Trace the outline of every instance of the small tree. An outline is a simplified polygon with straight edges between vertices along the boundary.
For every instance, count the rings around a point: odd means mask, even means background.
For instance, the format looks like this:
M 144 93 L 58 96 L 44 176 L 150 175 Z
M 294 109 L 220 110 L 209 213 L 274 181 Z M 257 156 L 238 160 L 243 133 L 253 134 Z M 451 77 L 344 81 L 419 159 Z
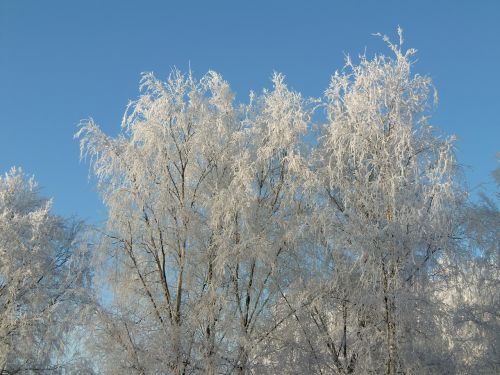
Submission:
M 444 334 L 450 339 L 457 366 L 462 373 L 490 374 L 497 372 L 500 368 L 500 229 L 500 211 L 497 203 L 500 198 L 500 166 L 492 173 L 497 188 L 496 197 L 489 197 L 484 193 L 480 193 L 479 200 L 465 205 L 463 210 L 464 218 L 464 224 L 462 228 L 462 244 L 466 249 L 465 256 L 458 261 L 448 265 L 449 272 L 454 273 L 451 278 L 452 282 L 448 283 L 446 290 L 446 294 L 442 296 L 449 310 L 450 319 L 445 327 Z M 497 157 L 500 163 L 500 153 Z
M 20 169 L 13 168 L 4 177 L 0 177 L 0 374 L 52 372 L 61 373 L 69 360 L 67 334 L 75 323 L 76 314 L 85 300 L 84 286 L 88 284 L 86 264 L 84 254 L 79 251 L 78 242 L 81 223 L 68 221 L 50 213 L 51 201 L 41 197 L 37 185 L 33 179 L 26 177 Z

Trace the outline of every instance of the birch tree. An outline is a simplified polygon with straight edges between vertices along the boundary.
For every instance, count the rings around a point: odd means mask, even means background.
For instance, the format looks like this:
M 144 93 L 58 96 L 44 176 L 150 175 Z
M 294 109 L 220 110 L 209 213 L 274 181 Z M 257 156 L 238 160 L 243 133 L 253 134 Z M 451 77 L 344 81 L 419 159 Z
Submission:
M 279 264 L 283 255 L 290 250 L 293 239 L 289 237 L 291 216 L 291 168 L 297 168 L 299 161 L 297 142 L 306 129 L 307 115 L 300 96 L 287 89 L 282 76 L 275 74 L 273 90 L 254 97 L 248 106 L 235 107 L 228 85 L 218 74 L 211 72 L 198 81 L 175 70 L 165 83 L 148 74 L 142 78 L 143 93 L 136 102 L 131 103 L 122 123 L 122 134 L 115 138 L 106 136 L 92 120 L 85 122 L 77 136 L 81 138 L 82 154 L 91 158 L 103 198 L 109 209 L 108 224 L 101 252 L 112 295 L 111 307 L 100 331 L 105 333 L 102 345 L 109 346 L 109 340 L 122 349 L 124 359 L 109 363 L 108 373 L 125 370 L 117 363 L 125 363 L 126 370 L 141 373 L 247 372 L 265 335 L 269 308 L 277 293 L 276 281 L 283 272 Z
M 141 87 L 145 92 L 138 100 L 130 105 L 122 124 L 122 134 L 116 138 L 106 136 L 93 121 L 86 122 L 80 130 L 82 153 L 90 154 L 104 200 L 109 209 L 108 224 L 102 251 L 112 294 L 110 323 L 105 323 L 103 331 L 112 330 L 104 341 L 112 339 L 125 350 L 126 361 L 120 360 L 127 367 L 121 370 L 117 362 L 110 362 L 108 372 L 133 371 L 140 373 L 183 373 L 205 369 L 205 363 L 211 364 L 223 333 L 216 334 L 216 326 L 220 317 L 220 286 L 214 264 L 217 254 L 215 238 L 217 228 L 211 220 L 211 211 L 218 198 L 218 189 L 226 189 L 233 172 L 229 165 L 235 154 L 239 131 L 232 105 L 232 96 L 227 85 L 218 75 L 210 73 L 199 82 L 175 70 L 166 83 L 150 75 L 144 75 Z
M 500 286 L 500 213 L 498 206 L 500 181 L 500 166 L 492 173 L 497 190 L 495 196 L 489 196 L 480 191 L 479 199 L 466 205 L 464 209 L 464 223 L 462 235 L 463 240 L 462 244 L 467 250 L 459 262 L 450 263 L 448 267 L 451 281 L 447 284 L 446 292 L 442 297 L 448 308 L 449 313 L 452 318 L 445 327 L 443 334 L 450 339 L 457 368 L 462 373 L 488 374 L 498 372 L 500 365 L 499 357 L 500 351 Z
M 316 250 L 322 269 L 316 269 L 316 281 L 327 294 L 311 308 L 309 320 L 313 328 L 306 330 L 321 338 L 317 352 L 327 352 L 332 369 L 340 373 L 382 373 L 389 374 L 431 371 L 433 354 L 427 351 L 426 337 L 434 331 L 440 309 L 429 300 L 432 276 L 437 261 L 442 255 L 455 252 L 454 233 L 458 225 L 457 208 L 464 197 L 458 180 L 452 138 L 441 138 L 428 123 L 429 111 L 433 103 L 433 89 L 430 78 L 411 74 L 413 49 L 403 50 L 400 30 L 400 44 L 394 44 L 384 37 L 394 57 L 378 55 L 371 60 L 362 55 L 357 65 L 348 57 L 344 70 L 334 75 L 325 94 L 326 123 L 320 125 L 320 135 L 312 163 L 317 193 L 313 199 L 315 223 L 312 239 L 316 239 Z
M 40 196 L 38 187 L 33 178 L 29 178 L 19 169 L 14 168 L 0 178 L 0 374 L 60 373 L 66 368 L 80 368 L 76 362 L 71 363 L 71 358 L 68 349 L 71 344 L 67 335 L 78 322 L 76 312 L 84 306 L 87 301 L 84 287 L 89 285 L 88 272 L 85 253 L 80 250 L 78 243 L 81 224 L 51 214 L 51 201 Z
M 245 151 L 238 156 L 237 176 L 233 181 L 235 196 L 225 201 L 225 206 L 220 208 L 230 225 L 226 227 L 229 236 L 223 237 L 224 242 L 235 245 L 225 253 L 229 258 L 222 260 L 230 276 L 230 297 L 233 301 L 234 312 L 239 321 L 232 330 L 237 333 L 238 351 L 234 368 L 238 373 L 263 372 L 270 364 L 261 361 L 266 356 L 268 339 L 279 322 L 271 320 L 271 311 L 284 294 L 295 276 L 289 262 L 295 255 L 301 222 L 299 177 L 306 166 L 300 140 L 306 133 L 311 114 L 300 94 L 289 90 L 284 82 L 284 76 L 276 73 L 273 78 L 273 91 L 264 90 L 263 94 L 257 97 L 252 94 L 250 104 L 245 107 L 244 127 Z

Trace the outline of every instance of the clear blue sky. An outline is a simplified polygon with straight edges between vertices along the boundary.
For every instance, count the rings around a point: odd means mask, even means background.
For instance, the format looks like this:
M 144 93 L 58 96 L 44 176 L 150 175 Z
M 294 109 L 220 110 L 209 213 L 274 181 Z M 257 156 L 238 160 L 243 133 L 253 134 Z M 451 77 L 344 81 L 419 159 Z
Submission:
M 108 133 L 116 134 L 127 101 L 137 97 L 140 72 L 151 71 L 164 78 L 174 65 L 185 71 L 190 65 L 198 77 L 210 69 L 218 71 L 230 82 L 239 100 L 246 100 L 248 91 L 269 87 L 269 79 L 275 69 L 284 73 L 290 86 L 308 96 L 320 96 L 327 86 L 331 74 L 342 67 L 345 52 L 355 56 L 366 49 L 368 54 L 387 51 L 382 41 L 370 34 L 380 32 L 394 36 L 398 24 L 405 30 L 405 44 L 419 50 L 415 72 L 432 76 L 440 96 L 440 104 L 431 122 L 446 133 L 458 135 L 458 160 L 465 166 L 471 186 L 490 181 L 489 172 L 496 166 L 495 153 L 500 150 L 500 1 L 283 1 L 236 1 L 62 0 L 0 0 L 0 174 L 14 164 L 37 177 L 45 195 L 55 198 L 55 212 L 65 215 L 77 215 L 92 222 L 104 217 L 105 212 L 95 191 L 94 181 L 88 181 L 88 165 L 79 162 L 78 144 L 73 138 L 78 120 L 92 116 Z

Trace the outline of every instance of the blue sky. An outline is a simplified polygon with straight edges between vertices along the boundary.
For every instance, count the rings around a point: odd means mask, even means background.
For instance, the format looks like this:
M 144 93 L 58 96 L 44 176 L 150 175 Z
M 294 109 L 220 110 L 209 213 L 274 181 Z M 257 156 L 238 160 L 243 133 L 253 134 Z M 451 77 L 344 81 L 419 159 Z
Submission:
M 447 134 L 456 134 L 459 162 L 464 165 L 471 187 L 490 180 L 489 172 L 496 167 L 495 153 L 500 150 L 500 21 L 500 1 L 255 1 L 200 1 L 100 0 L 0 0 L 0 174 L 15 164 L 36 177 L 46 195 L 55 198 L 55 212 L 65 215 L 77 215 L 94 223 L 105 217 L 93 180 L 88 181 L 88 165 L 79 162 L 78 142 L 72 139 L 80 119 L 93 117 L 108 134 L 116 134 L 127 102 L 137 97 L 140 72 L 151 71 L 164 78 L 173 66 L 187 71 L 189 64 L 198 77 L 210 69 L 220 72 L 231 84 L 239 100 L 246 100 L 250 89 L 258 91 L 270 85 L 270 78 L 274 70 L 284 73 L 290 86 L 308 96 L 320 96 L 327 87 L 331 73 L 342 67 L 345 52 L 355 56 L 366 50 L 368 55 L 378 52 L 388 53 L 384 43 L 371 34 L 379 32 L 396 37 L 396 26 L 401 25 L 405 32 L 405 46 L 419 49 L 414 72 L 431 76 L 439 92 L 440 104 L 431 122 Z

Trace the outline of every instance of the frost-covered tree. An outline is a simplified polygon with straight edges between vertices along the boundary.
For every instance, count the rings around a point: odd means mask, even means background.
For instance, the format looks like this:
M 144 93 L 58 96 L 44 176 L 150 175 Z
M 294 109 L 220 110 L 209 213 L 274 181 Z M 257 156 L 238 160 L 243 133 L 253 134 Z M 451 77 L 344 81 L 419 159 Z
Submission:
M 95 336 L 87 346 L 102 373 L 174 374 L 225 373 L 443 374 L 495 369 L 498 337 L 497 294 L 490 293 L 498 283 L 498 255 L 478 272 L 466 273 L 475 248 L 498 254 L 497 211 L 487 202 L 471 208 L 455 159 L 452 139 L 441 136 L 429 123 L 436 96 L 430 78 L 411 73 L 415 50 L 403 50 L 401 32 L 399 45 L 384 37 L 392 56 L 361 57 L 357 64 L 348 58 L 343 71 L 334 75 L 322 99 L 306 99 L 286 86 L 282 74 L 273 75 L 273 89 L 250 95 L 250 103 L 237 105 L 227 82 L 213 71 L 198 80 L 174 70 L 165 82 L 148 73 L 142 77 L 140 98 L 128 105 L 118 137 L 107 136 L 92 119 L 82 123 L 79 133 L 82 157 L 89 158 L 109 215 L 97 254 L 97 277 L 103 281 L 103 295 L 91 321 Z M 465 282 L 474 297 L 467 298 L 456 289 Z M 460 342 L 457 332 L 466 332 L 466 345 Z
M 77 313 L 85 300 L 86 293 L 83 288 L 88 284 L 85 253 L 80 250 L 78 243 L 81 224 L 63 219 L 50 213 L 51 201 L 40 196 L 38 187 L 33 178 L 29 178 L 19 169 L 12 169 L 4 176 L 0 177 L 0 374 L 61 373 L 68 365 L 82 369 L 69 354 L 69 348 L 77 342 L 70 342 L 67 336 L 77 321 Z M 75 347 L 71 352 L 78 353 Z
M 334 75 L 323 99 L 328 120 L 319 125 L 318 143 L 314 148 L 311 163 L 312 178 L 303 186 L 311 193 L 310 242 L 315 244 L 306 254 L 303 264 L 313 267 L 307 271 L 312 280 L 302 285 L 303 290 L 320 295 L 297 322 L 307 334 L 302 345 L 310 350 L 314 362 L 324 362 L 323 370 L 341 373 L 430 373 L 439 358 L 444 359 L 447 354 L 431 341 L 440 314 L 439 305 L 431 301 L 433 279 L 439 277 L 437 261 L 446 254 L 453 254 L 456 248 L 453 236 L 458 225 L 457 210 L 464 195 L 457 179 L 452 139 L 440 138 L 428 123 L 429 109 L 433 101 L 433 89 L 429 78 L 411 74 L 413 50 L 404 51 L 385 37 L 394 57 L 379 55 L 372 59 L 362 56 L 358 65 L 349 58 L 343 71 Z M 434 372 L 443 373 L 443 368 L 437 368 Z
M 105 372 L 135 371 L 139 373 L 244 372 L 258 361 L 258 352 L 269 328 L 269 309 L 278 294 L 277 280 L 285 278 L 281 259 L 293 246 L 292 170 L 297 170 L 300 162 L 298 143 L 300 135 L 305 133 L 308 118 L 300 95 L 288 90 L 280 74 L 273 77 L 274 88 L 253 99 L 249 105 L 235 108 L 228 84 L 212 71 L 199 81 L 174 71 L 166 83 L 149 74 L 142 78 L 142 96 L 129 107 L 123 121 L 121 135 L 115 138 L 105 136 L 93 121 L 84 123 L 78 135 L 81 139 L 82 154 L 90 156 L 110 216 L 102 248 L 103 263 L 112 294 L 111 303 L 100 326 L 102 348 L 117 347 L 104 362 L 109 366 Z
M 448 262 L 447 267 L 450 274 L 450 280 L 442 296 L 447 307 L 451 318 L 444 327 L 444 335 L 450 340 L 459 373 L 493 374 L 500 370 L 500 221 L 500 212 L 498 206 L 500 182 L 500 166 L 492 173 L 497 187 L 496 197 L 491 197 L 481 192 L 478 200 L 470 203 L 464 207 L 464 222 L 462 233 L 462 244 L 467 250 L 462 258 L 457 262 Z M 497 157 L 500 163 L 500 153 Z
M 225 332 L 221 328 L 223 296 L 220 292 L 222 275 L 215 265 L 219 250 L 216 244 L 222 220 L 211 212 L 221 203 L 221 192 L 228 188 L 234 174 L 231 164 L 236 155 L 240 141 L 240 124 L 236 121 L 231 94 L 226 83 L 215 72 L 198 81 L 175 71 L 166 83 L 146 74 L 142 82 L 143 95 L 129 107 L 123 121 L 121 135 L 116 138 L 107 137 L 91 120 L 84 124 L 79 134 L 82 138 L 82 152 L 91 156 L 102 194 L 109 210 L 108 223 L 101 253 L 111 295 L 109 306 L 98 321 L 101 341 L 96 344 L 112 350 L 103 351 L 107 373 L 135 372 L 140 373 L 183 373 L 215 366 L 213 357 L 221 354 Z
M 236 369 L 241 373 L 250 370 L 263 373 L 269 364 L 262 360 L 267 353 L 268 341 L 278 322 L 271 320 L 271 312 L 296 276 L 290 266 L 298 247 L 302 217 L 301 212 L 300 177 L 306 168 L 300 140 L 307 130 L 310 113 L 300 95 L 286 88 L 283 75 L 276 74 L 273 78 L 274 89 L 270 91 L 265 90 L 261 97 L 251 96 L 251 103 L 245 107 L 245 116 L 242 122 L 244 128 L 245 150 L 238 155 L 238 162 L 235 168 L 238 172 L 223 206 L 219 208 L 231 225 L 225 227 L 230 237 L 223 237 L 227 250 L 223 265 L 230 271 L 230 295 L 234 302 L 232 306 L 238 321 L 234 329 L 237 333 L 238 351 Z

